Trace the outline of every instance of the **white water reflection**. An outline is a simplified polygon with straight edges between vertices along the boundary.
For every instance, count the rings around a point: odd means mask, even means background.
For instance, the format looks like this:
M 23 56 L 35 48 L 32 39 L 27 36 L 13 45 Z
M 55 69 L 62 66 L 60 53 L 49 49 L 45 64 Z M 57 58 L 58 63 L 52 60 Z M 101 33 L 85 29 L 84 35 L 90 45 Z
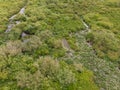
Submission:
M 9 18 L 9 23 L 5 32 L 5 33 L 10 32 L 15 25 L 20 24 L 20 21 L 14 21 L 16 22 L 13 21 L 17 15 L 17 14 L 14 15 Z M 23 7 L 19 12 L 18 14 L 26 14 L 24 13 L 25 11 L 25 7 Z
M 25 10 L 25 7 L 23 7 L 20 11 L 19 13 L 22 14 L 24 14 Z

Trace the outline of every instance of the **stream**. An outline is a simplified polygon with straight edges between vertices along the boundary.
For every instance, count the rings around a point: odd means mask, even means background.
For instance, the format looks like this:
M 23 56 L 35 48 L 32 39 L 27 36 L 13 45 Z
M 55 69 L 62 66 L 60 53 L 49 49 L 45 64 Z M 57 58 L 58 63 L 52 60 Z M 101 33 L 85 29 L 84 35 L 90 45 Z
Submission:
M 9 23 L 5 32 L 6 33 L 10 32 L 15 25 L 20 24 L 20 21 L 14 21 L 15 18 L 18 14 L 25 15 L 25 5 L 24 7 L 20 9 L 20 11 L 16 14 L 10 17 L 9 19 Z
M 82 21 L 83 25 L 87 28 L 81 32 L 86 35 L 87 34 L 91 32 L 90 26 L 86 23 L 84 19 L 82 19 Z M 89 41 L 86 40 L 88 46 L 91 47 L 94 54 L 97 55 L 96 51 L 93 49 L 92 43 L 93 42 Z
M 86 23 L 84 19 L 82 19 L 82 22 L 86 29 L 87 30 L 82 31 L 85 32 L 90 32 L 91 30 L 90 31 L 90 26 Z
M 84 35 L 85 34 L 92 32 L 91 31 L 90 26 L 86 23 L 84 19 L 82 19 L 82 22 L 86 29 L 82 31 Z M 91 42 L 87 42 L 88 46 L 91 47 L 92 47 Z M 94 50 L 94 52 L 95 52 L 95 51 Z

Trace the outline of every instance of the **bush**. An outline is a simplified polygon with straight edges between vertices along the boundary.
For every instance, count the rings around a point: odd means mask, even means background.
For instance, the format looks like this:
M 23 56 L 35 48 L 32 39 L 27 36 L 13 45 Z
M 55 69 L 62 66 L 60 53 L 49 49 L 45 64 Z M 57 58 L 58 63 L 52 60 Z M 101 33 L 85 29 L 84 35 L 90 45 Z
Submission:
M 92 81 L 93 74 L 85 69 L 81 69 L 81 67 L 76 67 L 78 66 L 82 66 L 77 64 L 77 66 L 71 65 L 66 64 L 64 61 L 60 61 L 60 62 L 56 60 L 52 60 L 54 59 L 50 57 L 41 57 L 32 65 L 38 70 L 31 74 L 31 73 L 27 71 L 23 71 L 18 74 L 17 75 L 16 80 L 17 78 L 17 84 L 20 88 L 21 89 L 30 89 L 39 90 L 37 89 L 46 90 L 54 90 L 52 89 L 61 90 L 65 89 L 70 90 L 78 90 L 80 87 L 83 90 L 98 90 L 98 89 L 94 84 Z M 81 72 L 78 71 L 80 70 Z M 87 88 L 86 86 L 87 84 Z
M 41 39 L 39 37 L 35 36 L 31 36 L 31 37 L 27 39 L 23 39 L 22 50 L 25 51 L 30 51 L 34 50 L 38 48 L 42 45 Z
M 51 48 L 60 49 L 62 46 L 62 41 L 59 39 L 57 39 L 53 37 L 50 38 L 45 41 L 47 45 Z
M 37 55 L 38 56 L 42 56 L 40 55 L 44 56 L 49 54 L 50 52 L 48 46 L 45 44 L 41 45 L 38 49 L 35 50 L 35 55 L 36 53 L 35 57 Z
M 51 50 L 50 56 L 51 55 L 56 58 L 59 58 L 65 56 L 66 52 L 63 48 L 59 49 L 55 49 Z
M 1 56 L 6 56 L 4 57 L 11 55 L 9 56 L 14 56 L 21 53 L 22 52 L 22 48 L 21 44 L 22 46 L 21 41 L 17 40 L 19 41 L 10 41 L 4 46 L 0 47 L 0 56 L 3 55 Z
M 98 56 L 102 57 L 106 57 L 106 56 L 110 59 L 115 60 L 119 58 L 120 56 L 118 53 L 119 53 L 120 49 L 119 42 L 120 42 L 117 38 L 113 33 L 101 30 L 102 31 L 98 31 L 94 32 L 88 34 L 88 36 L 86 36 L 88 41 L 90 41 L 93 45 L 93 47 L 96 51 Z

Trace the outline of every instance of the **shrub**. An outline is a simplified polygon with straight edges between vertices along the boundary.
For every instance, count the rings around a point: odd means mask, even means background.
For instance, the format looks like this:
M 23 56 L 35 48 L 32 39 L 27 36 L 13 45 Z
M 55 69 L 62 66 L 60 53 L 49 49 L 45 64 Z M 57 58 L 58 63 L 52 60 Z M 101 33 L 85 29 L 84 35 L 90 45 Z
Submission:
M 45 41 L 48 45 L 50 48 L 60 49 L 62 46 L 62 41 L 59 39 L 57 39 L 53 37 L 50 38 Z
M 32 36 L 28 39 L 23 39 L 22 50 L 25 51 L 31 51 L 36 49 L 41 46 L 42 43 L 40 38 L 36 36 Z
M 38 70 L 31 74 L 30 72 L 26 71 L 22 71 L 22 73 L 17 74 L 16 80 L 17 78 L 17 84 L 20 88 L 21 89 L 32 89 L 36 90 L 40 89 L 45 90 L 53 90 L 53 88 L 59 90 L 67 89 L 68 90 L 78 90 L 80 87 L 83 90 L 98 90 L 98 89 L 94 84 L 92 81 L 93 74 L 89 71 L 78 66 L 82 66 L 77 64 L 74 65 L 69 65 L 67 64 L 63 61 L 53 60 L 53 58 L 49 57 L 41 57 L 34 62 L 33 65 Z M 79 71 L 80 69 L 80 73 Z M 87 88 L 86 86 L 87 84 Z
M 120 42 L 114 34 L 110 32 L 104 31 L 100 30 L 102 31 L 91 32 L 93 33 L 88 34 L 87 39 L 88 41 L 89 39 L 91 43 L 92 41 L 93 47 L 96 51 L 98 56 L 102 57 L 106 57 L 106 56 L 110 59 L 115 60 L 113 59 L 118 59 L 120 57 L 118 53 L 119 53 L 120 47 L 119 46 L 119 42 Z
M 56 58 L 58 58 L 63 57 L 66 53 L 66 51 L 62 48 L 58 48 L 60 49 L 55 49 L 51 50 L 50 56 L 51 55 Z
M 8 55 L 13 56 L 14 56 L 21 53 L 22 51 L 22 49 L 21 44 L 22 46 L 21 41 L 17 40 L 19 41 L 10 41 L 5 45 L 6 46 L 0 47 L 1 51 L 0 49 L 0 55 L 5 56 L 10 56 Z
M 38 48 L 35 50 L 35 55 L 36 53 L 35 57 L 37 55 L 38 56 L 43 55 L 41 56 L 48 55 L 50 52 L 48 46 L 45 44 L 42 45 Z

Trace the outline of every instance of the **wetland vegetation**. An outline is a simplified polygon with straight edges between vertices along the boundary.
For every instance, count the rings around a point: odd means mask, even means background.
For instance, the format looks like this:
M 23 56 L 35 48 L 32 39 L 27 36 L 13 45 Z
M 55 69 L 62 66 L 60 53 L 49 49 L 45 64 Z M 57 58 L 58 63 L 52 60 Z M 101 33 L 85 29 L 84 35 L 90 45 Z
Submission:
M 120 0 L 0 0 L 0 90 L 119 90 L 120 88 Z

